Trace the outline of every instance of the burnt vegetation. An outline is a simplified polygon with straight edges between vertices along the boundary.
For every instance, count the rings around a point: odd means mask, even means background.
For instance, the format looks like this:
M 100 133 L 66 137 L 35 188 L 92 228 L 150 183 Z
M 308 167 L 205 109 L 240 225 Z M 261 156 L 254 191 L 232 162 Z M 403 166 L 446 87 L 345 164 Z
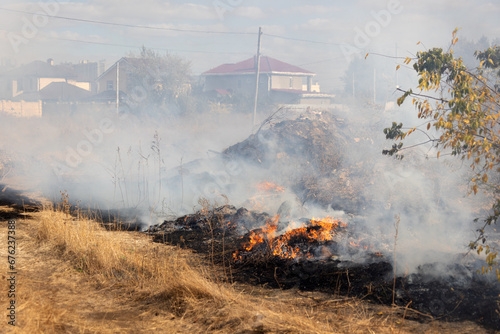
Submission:
M 228 282 L 237 281 L 279 289 L 294 289 L 326 292 L 334 295 L 356 297 L 405 309 L 406 317 L 423 321 L 439 319 L 450 321 L 472 320 L 491 328 L 500 328 L 497 303 L 500 290 L 498 282 L 478 273 L 479 263 L 464 260 L 463 254 L 442 254 L 451 257 L 445 264 L 431 261 L 412 271 L 396 275 L 393 256 L 396 251 L 376 240 L 375 236 L 366 231 L 367 219 L 360 215 L 369 207 L 378 205 L 377 199 L 367 201 L 363 195 L 363 184 L 369 183 L 375 172 L 366 168 L 372 162 L 352 163 L 344 160 L 343 152 L 353 147 L 346 138 L 350 135 L 343 121 L 327 113 L 309 113 L 292 120 L 284 120 L 274 123 L 243 141 L 226 149 L 221 156 L 224 162 L 241 161 L 242 165 L 255 167 L 263 180 L 272 174 L 277 183 L 267 182 L 259 184 L 264 202 L 285 188 L 292 189 L 297 201 L 284 201 L 276 214 L 230 205 L 214 205 L 206 200 L 201 204 L 202 210 L 150 227 L 147 231 L 158 242 L 167 243 L 194 250 L 203 255 L 221 272 L 221 277 Z M 305 204 L 312 204 L 331 209 L 345 208 L 348 214 L 342 218 L 295 218 L 302 213 L 306 217 L 308 213 L 297 209 Z M 259 198 L 250 203 L 258 208 Z
M 305 229 L 306 233 L 298 233 L 289 238 L 283 238 L 284 234 L 264 237 L 252 249 L 248 246 L 258 233 L 262 235 L 263 227 L 248 230 L 253 226 L 275 226 L 287 224 L 283 222 L 273 224 L 273 218 L 266 214 L 226 205 L 209 210 L 205 210 L 154 226 L 148 230 L 157 242 L 165 242 L 192 249 L 206 256 L 214 264 L 224 269 L 223 277 L 230 282 L 237 281 L 280 289 L 297 289 L 305 291 L 320 291 L 342 296 L 356 297 L 378 303 L 391 305 L 394 297 L 395 306 L 414 310 L 408 313 L 409 318 L 423 321 L 437 319 L 452 321 L 472 320 L 491 328 L 498 328 L 500 324 L 496 310 L 499 290 L 498 284 L 477 273 L 472 265 L 454 264 L 446 265 L 431 263 L 419 267 L 415 273 L 399 276 L 393 280 L 393 264 L 390 257 L 371 250 L 369 243 L 354 243 L 356 226 L 341 226 L 328 233 L 332 237 L 322 241 L 306 237 L 313 230 L 319 230 L 312 220 L 302 222 L 304 226 L 291 231 Z M 276 243 L 282 252 L 276 254 Z M 445 272 L 440 276 L 434 276 L 435 272 Z

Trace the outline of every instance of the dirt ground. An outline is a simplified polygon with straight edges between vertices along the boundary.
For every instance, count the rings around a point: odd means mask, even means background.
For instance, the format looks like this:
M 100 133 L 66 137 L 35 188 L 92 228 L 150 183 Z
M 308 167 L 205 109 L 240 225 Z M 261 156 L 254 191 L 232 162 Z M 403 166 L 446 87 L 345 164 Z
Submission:
M 102 289 L 93 282 L 88 276 L 77 270 L 70 260 L 59 258 L 56 252 L 49 247 L 41 247 L 34 239 L 33 218 L 24 219 L 20 216 L 16 221 L 16 301 L 17 307 L 15 328 L 7 324 L 6 317 L 2 317 L 1 332 L 12 332 L 27 333 L 24 328 L 37 329 L 41 332 L 66 333 L 135 333 L 158 332 L 183 333 L 188 332 L 192 326 L 166 312 L 139 304 L 135 299 L 121 293 L 119 287 Z M 7 292 L 6 269 L 7 247 L 6 243 L 7 221 L 0 221 L 1 244 L 2 272 L 1 292 Z M 6 299 L 2 298 L 2 310 L 6 310 Z M 13 211 L 5 207 L 0 207 L 2 213 Z
M 41 243 L 36 239 L 38 212 L 26 212 L 18 207 L 0 206 L 0 273 L 1 281 L 0 285 L 1 333 L 184 333 L 197 333 L 212 332 L 203 324 L 198 324 L 196 318 L 173 314 L 154 301 L 145 301 L 132 293 L 130 289 L 117 285 L 104 286 L 93 280 L 93 276 L 79 270 L 71 259 L 63 256 L 61 252 L 46 244 Z M 245 299 L 253 303 L 265 305 L 282 305 L 276 312 L 294 311 L 306 314 L 315 313 L 314 318 L 329 322 L 337 322 L 336 330 L 331 332 L 350 333 L 352 324 L 350 316 L 357 314 L 356 332 L 375 333 L 495 333 L 472 323 L 448 323 L 421 317 L 420 322 L 402 318 L 404 310 L 394 313 L 391 307 L 373 304 L 359 300 L 335 297 L 326 294 L 293 290 L 270 289 L 242 284 L 234 284 L 233 288 Z M 16 220 L 15 239 L 15 263 L 16 269 L 15 280 L 16 326 L 9 325 L 7 316 L 9 281 L 7 254 L 8 250 L 7 243 L 8 220 Z M 106 232 L 124 234 L 123 242 L 136 245 L 140 243 L 147 246 L 152 242 L 146 235 L 134 232 Z M 276 328 L 265 328 L 255 325 L 253 330 L 239 332 L 243 333 L 286 333 Z M 247 322 L 258 322 L 260 316 L 257 314 Z M 365 319 L 366 325 L 359 325 L 360 318 Z M 229 332 L 220 327 L 216 332 Z M 208 313 L 217 311 L 206 309 Z

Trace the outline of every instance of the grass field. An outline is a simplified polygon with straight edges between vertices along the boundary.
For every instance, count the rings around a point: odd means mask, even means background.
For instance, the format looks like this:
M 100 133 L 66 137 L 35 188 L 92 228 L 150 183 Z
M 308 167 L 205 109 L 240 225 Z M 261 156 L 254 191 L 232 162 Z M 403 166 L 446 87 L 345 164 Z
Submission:
M 473 323 L 447 323 L 430 319 L 418 322 L 408 319 L 412 311 L 373 304 L 357 299 L 319 293 L 294 290 L 276 290 L 236 283 L 223 283 L 221 271 L 197 254 L 165 244 L 153 243 L 147 235 L 136 232 L 108 231 L 82 213 L 69 215 L 63 206 L 46 205 L 42 210 L 26 215 L 6 206 L 0 208 L 0 246 L 2 277 L 0 288 L 2 295 L 8 290 L 7 274 L 7 222 L 5 217 L 16 216 L 16 327 L 8 325 L 6 317 L 2 316 L 1 332 L 28 333 L 275 333 L 477 333 L 488 332 Z M 2 297 L 1 308 L 5 314 L 7 301 Z

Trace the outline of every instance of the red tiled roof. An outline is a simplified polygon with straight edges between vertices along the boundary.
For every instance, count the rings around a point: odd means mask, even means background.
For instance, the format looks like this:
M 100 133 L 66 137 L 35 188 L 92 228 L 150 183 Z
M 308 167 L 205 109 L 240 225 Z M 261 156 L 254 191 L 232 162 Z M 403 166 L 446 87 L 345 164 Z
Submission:
M 289 73 L 309 75 L 315 75 L 314 73 L 296 66 L 286 63 L 270 57 L 262 56 L 260 59 L 260 73 Z M 221 65 L 203 73 L 203 75 L 239 74 L 255 73 L 255 56 L 246 60 L 233 64 L 225 64 Z

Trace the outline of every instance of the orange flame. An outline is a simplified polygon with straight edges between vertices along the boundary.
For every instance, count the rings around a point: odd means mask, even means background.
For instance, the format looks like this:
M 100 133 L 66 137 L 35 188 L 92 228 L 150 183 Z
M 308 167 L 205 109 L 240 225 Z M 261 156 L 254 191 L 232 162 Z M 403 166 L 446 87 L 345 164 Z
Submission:
M 308 243 L 319 241 L 319 242 L 332 240 L 338 228 L 347 226 L 347 224 L 342 223 L 337 220 L 330 217 L 319 219 L 315 218 L 311 219 L 307 225 L 303 224 L 299 227 L 286 232 L 278 237 L 276 233 L 278 227 L 277 223 L 279 219 L 279 215 L 268 221 L 262 229 L 251 231 L 248 236 L 249 240 L 241 247 L 248 252 L 252 250 L 257 246 L 266 243 L 266 244 L 272 255 L 287 259 L 291 259 L 303 256 L 306 257 L 313 257 L 310 253 L 304 254 L 299 247 L 294 247 L 290 245 L 290 241 L 297 240 Z M 235 260 L 242 259 L 238 251 L 232 255 Z
M 285 191 L 285 187 L 283 187 L 273 182 L 268 181 L 264 181 L 256 185 L 257 190 L 260 192 L 269 192 L 278 193 L 283 192 Z

